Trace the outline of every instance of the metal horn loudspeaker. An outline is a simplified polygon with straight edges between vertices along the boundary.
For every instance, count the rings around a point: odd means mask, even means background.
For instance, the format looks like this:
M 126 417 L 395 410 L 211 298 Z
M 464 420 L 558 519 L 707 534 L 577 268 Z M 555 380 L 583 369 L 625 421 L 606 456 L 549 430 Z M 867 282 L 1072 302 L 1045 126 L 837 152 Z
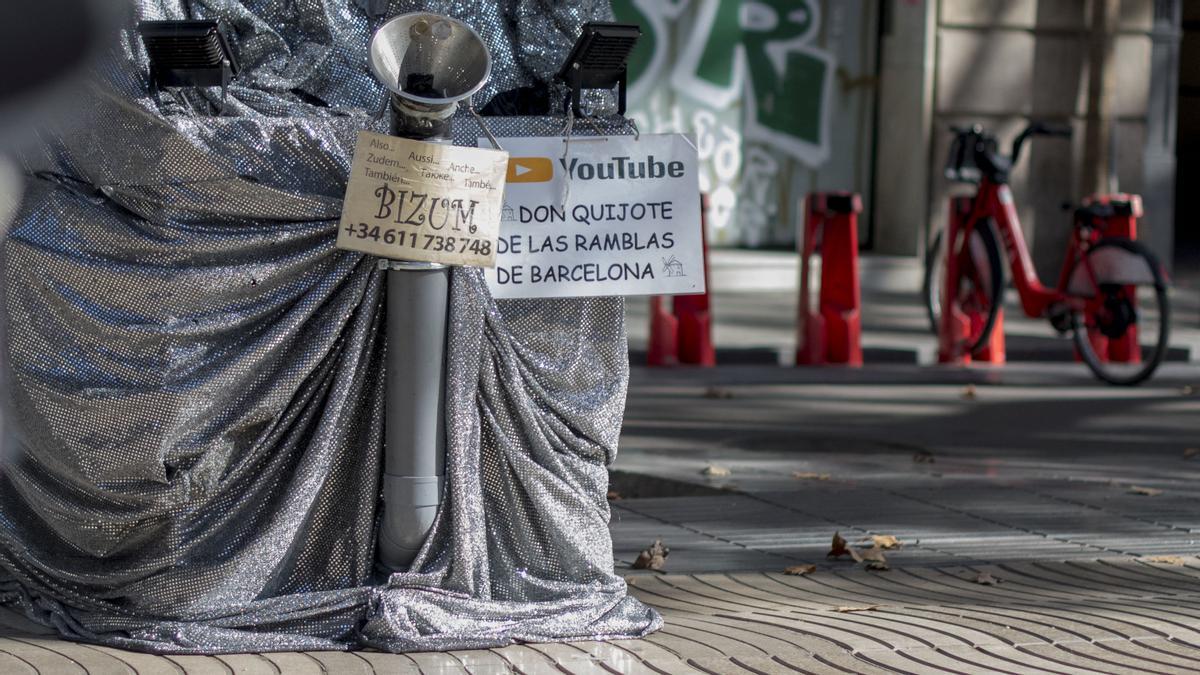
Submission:
M 491 57 L 481 38 L 471 27 L 453 18 L 431 13 L 417 12 L 394 17 L 381 26 L 373 36 L 369 49 L 369 62 L 375 77 L 391 91 L 391 134 L 398 136 L 425 140 L 447 138 L 449 134 L 449 122 L 461 100 L 467 99 L 484 86 L 490 77 Z

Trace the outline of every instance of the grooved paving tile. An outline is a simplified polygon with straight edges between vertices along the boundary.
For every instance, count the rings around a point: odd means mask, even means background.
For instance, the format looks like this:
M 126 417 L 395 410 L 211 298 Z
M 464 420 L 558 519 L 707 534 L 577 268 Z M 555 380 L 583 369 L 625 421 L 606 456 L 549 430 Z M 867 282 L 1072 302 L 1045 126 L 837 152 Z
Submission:
M 1058 573 L 1068 575 L 1100 585 L 1108 584 L 1115 588 L 1135 590 L 1144 595 L 1170 595 L 1191 594 L 1200 591 L 1195 584 L 1182 579 L 1174 580 L 1160 577 L 1149 573 L 1124 571 L 1114 568 L 1108 568 L 1098 565 L 1083 565 L 1076 562 L 1067 561 L 1059 564 L 1034 563 L 1038 568 L 1049 569 L 1054 568 Z
M 0 652 L 0 672 L 13 675 L 38 675 L 38 671 L 34 669 L 32 665 L 16 657 L 1 651 Z
M 1105 671 L 1073 664 L 1079 659 L 1075 655 L 1061 652 L 1052 647 L 1040 645 L 1036 651 L 1023 648 L 990 646 L 976 649 L 960 647 L 950 648 L 945 651 L 957 656 L 967 662 L 971 662 L 980 654 L 994 659 L 1004 665 L 993 672 L 1004 672 L 1022 675 L 1029 673 L 1052 673 L 1068 675 L 1104 675 Z
M 51 641 L 40 644 L 38 639 L 27 637 L 8 637 L 0 638 L 0 650 L 29 664 L 38 672 L 44 675 L 50 673 L 57 675 L 73 675 L 86 673 L 83 667 L 72 659 L 64 655 L 54 648 L 58 641 Z
M 390 673 L 395 666 L 396 662 L 405 657 L 410 662 L 403 665 L 412 672 L 431 673 L 450 675 L 460 675 L 467 672 L 464 668 L 464 663 L 457 653 L 449 654 L 426 652 L 404 655 L 376 654 L 377 658 L 371 662 L 375 669 L 375 673 Z M 475 654 L 487 654 L 495 659 L 486 661 L 500 667 L 505 668 L 503 659 L 494 653 L 476 651 Z M 495 672 L 487 669 L 481 668 L 481 672 Z
M 388 673 L 405 674 L 421 673 L 423 670 L 415 659 L 419 654 L 400 655 L 380 652 L 372 650 L 360 650 L 353 653 L 370 664 L 374 672 L 378 674 Z M 438 663 L 448 665 L 454 661 L 454 657 L 449 655 L 437 654 Z M 441 665 L 428 672 L 440 672 Z M 302 655 L 309 659 L 307 654 Z
M 753 624 L 741 621 L 731 621 L 724 617 L 688 617 L 679 619 L 676 623 L 680 630 L 680 635 L 695 639 L 701 638 L 707 640 L 709 645 L 726 657 L 754 658 L 775 656 L 801 658 L 811 652 L 799 646 L 791 639 L 782 639 L 760 630 Z
M 33 638 L 28 641 L 49 650 L 58 653 L 74 662 L 86 673 L 98 675 L 137 675 L 131 667 L 121 660 L 107 653 L 93 649 L 87 645 L 45 638 Z
M 232 675 L 232 670 L 224 663 L 215 657 L 191 655 L 174 655 L 165 657 L 179 666 L 187 675 Z
M 412 673 L 672 673 L 895 673 L 1069 673 L 1200 672 L 1200 565 L 1190 556 L 1188 566 L 1155 565 L 1134 559 L 1014 562 L 992 565 L 897 566 L 881 573 L 828 563 L 807 576 L 788 576 L 775 572 L 684 574 L 640 574 L 630 578 L 631 593 L 661 610 L 665 629 L 642 640 L 515 645 L 491 650 L 398 655 L 367 651 L 162 657 L 27 636 L 0 638 L 0 668 L 12 663 L 6 673 L 165 673 L 249 675 Z M 974 580 L 985 570 L 1001 583 L 983 586 Z
M 651 675 L 655 672 L 646 665 L 642 659 L 632 653 L 621 648 L 619 640 L 612 643 L 589 641 L 583 642 L 570 643 L 568 647 L 589 658 L 594 662 L 600 665 L 606 672 L 627 673 L 631 675 Z
M 932 649 L 917 649 L 913 650 L 893 649 L 861 650 L 855 654 L 860 659 L 896 671 L 908 673 L 953 673 L 962 672 L 963 664 Z
M 482 650 L 453 651 L 448 654 L 413 654 L 408 656 L 419 657 L 415 663 L 410 664 L 414 673 L 418 670 L 417 665 L 425 661 L 429 666 L 425 668 L 419 668 L 423 672 L 432 672 L 436 667 L 436 672 L 463 672 L 462 668 L 468 673 L 482 672 L 487 673 L 503 670 L 506 662 L 498 655 L 490 651 Z M 381 672 L 377 664 L 375 672 Z M 393 655 L 379 655 L 383 656 L 395 656 Z
M 1086 661 L 1092 669 L 1107 673 L 1122 674 L 1145 673 L 1154 673 L 1160 675 L 1173 675 L 1181 671 L 1174 667 L 1152 662 L 1145 662 L 1094 643 L 1082 642 L 1075 642 L 1062 645 L 1060 651 L 1078 659 L 1077 663 L 1081 665 Z M 1043 648 L 1037 647 L 1029 647 L 1030 651 L 1038 652 Z
M 1197 645 L 1182 643 L 1170 638 L 1147 638 L 1136 640 L 1137 643 L 1163 653 L 1172 655 L 1184 659 L 1190 664 L 1188 668 L 1195 670 L 1200 669 L 1200 665 L 1197 661 Z
M 552 643 L 527 645 L 528 647 L 544 654 L 555 668 L 583 675 L 597 675 L 607 672 L 600 662 L 589 655 L 565 644 Z
M 280 672 L 289 675 L 325 675 L 320 663 L 306 655 L 301 653 L 284 652 L 280 653 L 272 653 L 262 655 L 277 666 Z
M 1197 660 L 1195 655 L 1182 655 L 1167 649 L 1160 648 L 1153 639 L 1143 638 L 1132 641 L 1097 641 L 1095 644 L 1101 647 L 1111 647 L 1113 652 L 1121 654 L 1123 662 L 1141 662 L 1147 664 L 1153 664 L 1153 667 L 1166 669 L 1170 672 L 1179 672 L 1187 670 L 1197 670 Z
M 555 661 L 547 655 L 527 645 L 511 645 L 493 650 L 495 653 L 499 654 L 516 669 L 530 675 L 537 675 L 563 672 L 556 665 Z
M 374 669 L 369 662 L 355 654 L 331 651 L 316 651 L 304 653 L 321 663 L 327 673 L 337 673 L 347 675 L 372 675 Z
M 719 650 L 709 645 L 706 639 L 696 640 L 690 631 L 685 628 L 677 628 L 673 622 L 661 630 L 645 638 L 646 641 L 672 654 L 679 659 L 686 660 L 690 658 L 724 658 Z
M 259 654 L 227 654 L 217 657 L 227 665 L 235 675 L 278 675 L 282 672 L 274 662 Z
M 1041 641 L 1038 632 L 1013 626 L 1011 621 L 1000 621 L 996 617 L 964 612 L 952 609 L 938 609 L 919 607 L 906 607 L 900 612 L 895 612 L 914 624 L 928 624 L 931 629 L 944 631 L 948 635 L 954 636 L 957 644 L 949 640 L 942 648 L 961 647 L 1006 647 L 1031 641 Z

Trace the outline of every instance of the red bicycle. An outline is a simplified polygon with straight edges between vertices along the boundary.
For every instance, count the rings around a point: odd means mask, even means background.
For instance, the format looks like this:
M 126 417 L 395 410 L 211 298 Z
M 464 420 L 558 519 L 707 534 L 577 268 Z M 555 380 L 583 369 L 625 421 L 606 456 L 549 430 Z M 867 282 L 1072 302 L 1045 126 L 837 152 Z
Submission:
M 1112 384 L 1135 385 L 1151 377 L 1167 352 L 1169 333 L 1169 309 L 1166 276 L 1156 257 L 1142 245 L 1128 238 L 1104 236 L 1104 226 L 1116 213 L 1112 204 L 1092 203 L 1075 209 L 1074 226 L 1057 285 L 1053 289 L 1041 284 L 1024 240 L 1008 179 L 1026 141 L 1034 136 L 1070 137 L 1071 129 L 1033 123 L 1017 136 L 1007 157 L 998 152 L 996 138 L 978 125 L 968 128 L 951 127 L 955 136 L 945 174 L 952 180 L 973 183 L 978 187 L 951 243 L 941 231 L 930 244 L 926 259 L 924 298 L 935 334 L 939 331 L 943 300 L 949 297 L 962 312 L 980 317 L 960 336 L 959 353 L 976 354 L 987 345 L 1003 300 L 1005 283 L 997 232 L 1001 237 L 1023 312 L 1031 318 L 1047 318 L 1060 335 L 1071 332 L 1078 354 L 1098 378 Z M 947 279 L 947 255 L 954 255 L 955 279 Z

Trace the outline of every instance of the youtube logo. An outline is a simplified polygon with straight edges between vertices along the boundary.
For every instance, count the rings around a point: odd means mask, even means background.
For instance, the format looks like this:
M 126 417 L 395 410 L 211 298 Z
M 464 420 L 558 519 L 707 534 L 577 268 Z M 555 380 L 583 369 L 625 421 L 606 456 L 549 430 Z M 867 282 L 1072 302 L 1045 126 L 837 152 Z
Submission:
M 526 183 L 547 182 L 553 179 L 553 165 L 551 159 L 544 157 L 510 157 L 508 165 L 506 179 L 507 183 Z

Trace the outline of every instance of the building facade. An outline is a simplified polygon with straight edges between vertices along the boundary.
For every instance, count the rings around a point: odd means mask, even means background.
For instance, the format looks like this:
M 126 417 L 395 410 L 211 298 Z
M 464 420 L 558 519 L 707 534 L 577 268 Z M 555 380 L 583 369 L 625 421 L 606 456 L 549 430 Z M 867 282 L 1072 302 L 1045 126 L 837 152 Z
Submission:
M 715 246 L 767 248 L 793 247 L 805 194 L 811 190 L 853 190 L 863 195 L 866 211 L 859 226 L 864 249 L 885 255 L 920 256 L 930 231 L 944 223 L 948 195 L 965 188 L 948 183 L 942 176 L 952 124 L 982 123 L 1006 144 L 1032 119 L 1073 125 L 1074 140 L 1042 139 L 1033 142 L 1011 178 L 1022 221 L 1042 273 L 1057 267 L 1070 228 L 1061 204 L 1079 201 L 1088 76 L 1089 0 L 614 0 L 618 19 L 641 22 L 646 33 L 631 70 L 631 113 L 643 130 L 694 132 L 704 167 L 703 189 L 710 194 L 709 237 Z M 1176 118 L 1190 85 L 1200 102 L 1200 67 L 1180 90 L 1180 45 L 1185 12 L 1181 0 L 1122 0 L 1114 63 L 1117 77 L 1115 141 L 1110 149 L 1119 190 L 1142 194 L 1146 209 L 1140 237 L 1169 260 L 1175 251 Z

